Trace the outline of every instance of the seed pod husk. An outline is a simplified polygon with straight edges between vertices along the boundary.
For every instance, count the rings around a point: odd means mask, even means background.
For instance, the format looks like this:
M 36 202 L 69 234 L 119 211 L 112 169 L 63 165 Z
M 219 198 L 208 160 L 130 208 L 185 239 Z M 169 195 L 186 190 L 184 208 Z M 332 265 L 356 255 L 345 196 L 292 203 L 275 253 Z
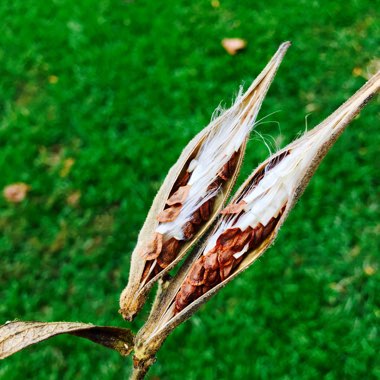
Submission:
M 214 228 L 202 246 L 191 254 L 167 288 L 156 302 L 146 323 L 138 333 L 135 340 L 135 362 L 138 369 L 145 370 L 150 365 L 155 354 L 171 331 L 194 313 L 197 309 L 220 289 L 247 268 L 263 254 L 273 242 L 280 228 L 307 185 L 321 161 L 352 119 L 356 116 L 368 101 L 380 90 L 380 71 L 355 94 L 324 121 L 316 127 L 263 162 L 248 178 L 233 197 L 230 203 L 220 215 Z M 212 255 L 214 249 L 218 254 L 225 247 L 233 251 L 237 248 L 235 253 L 240 261 L 234 266 L 230 255 L 215 259 Z M 214 283 L 205 281 L 205 271 L 219 269 L 218 276 Z M 257 240 L 245 237 L 244 232 L 250 233 L 259 229 Z M 240 248 L 248 242 L 252 243 L 246 251 Z M 178 296 L 183 292 L 183 297 Z M 206 285 L 207 289 L 201 289 Z
M 180 261 L 192 246 L 209 227 L 222 207 L 234 184 L 241 165 L 247 140 L 265 96 L 290 43 L 287 42 L 281 45 L 274 56 L 244 95 L 240 95 L 233 106 L 213 121 L 189 143 L 176 163 L 169 172 L 154 200 L 146 220 L 138 237 L 137 245 L 132 254 L 129 281 L 120 298 L 120 312 L 125 319 L 132 320 L 144 303 L 150 290 L 154 283 Z

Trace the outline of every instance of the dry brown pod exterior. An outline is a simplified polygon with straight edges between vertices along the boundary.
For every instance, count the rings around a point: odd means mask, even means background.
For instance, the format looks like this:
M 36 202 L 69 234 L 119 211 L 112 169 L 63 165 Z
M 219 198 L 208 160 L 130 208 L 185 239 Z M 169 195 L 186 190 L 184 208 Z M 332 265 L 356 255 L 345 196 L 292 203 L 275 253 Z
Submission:
M 203 208 L 199 208 L 199 217 L 203 223 L 197 223 L 195 214 L 192 221 L 184 229 L 184 233 L 188 240 L 181 242 L 171 240 L 165 243 L 156 231 L 159 221 L 170 221 L 175 219 L 179 211 L 176 207 L 181 203 L 175 201 L 186 195 L 186 177 L 186 170 L 209 133 L 219 126 L 230 115 L 229 113 L 233 106 L 198 134 L 186 147 L 175 164 L 170 170 L 154 200 L 144 224 L 139 234 L 137 244 L 132 254 L 128 284 L 120 296 L 120 312 L 125 319 L 132 320 L 143 305 L 153 284 L 179 262 L 193 245 L 210 226 L 221 209 L 233 186 L 240 169 L 248 136 L 245 139 L 233 160 L 233 165 L 225 166 L 218 175 L 220 179 L 221 190 L 217 194 L 210 204 L 205 203 Z M 264 69 L 241 98 L 241 104 L 248 109 L 250 114 L 256 117 L 265 96 L 290 43 L 286 42 L 280 46 L 276 53 Z M 158 273 L 152 272 L 152 268 L 147 265 L 147 260 L 157 260 L 160 267 Z M 162 249 L 166 254 L 160 254 Z M 167 243 L 171 246 L 163 246 Z
M 236 193 L 230 203 L 235 206 L 231 207 L 233 211 L 241 199 L 248 186 L 259 176 L 267 165 L 294 149 L 315 136 L 328 132 L 328 138 L 316 148 L 316 153 L 309 162 L 307 167 L 297 179 L 295 188 L 287 202 L 273 230 L 260 245 L 248 253 L 231 275 L 204 294 L 200 296 L 179 312 L 175 313 L 175 298 L 202 254 L 207 243 L 207 239 L 202 247 L 193 252 L 187 259 L 176 276 L 171 281 L 166 290 L 160 294 L 159 298 L 154 305 L 148 320 L 136 336 L 135 343 L 135 362 L 136 372 L 145 373 L 153 361 L 156 353 L 171 331 L 181 323 L 187 319 L 205 302 L 229 282 L 246 269 L 264 253 L 273 242 L 280 228 L 286 219 L 289 213 L 303 192 L 321 161 L 349 123 L 379 90 L 380 86 L 380 71 L 356 93 L 324 121 L 313 129 L 269 158 L 257 168 Z M 218 221 L 214 231 L 218 226 Z

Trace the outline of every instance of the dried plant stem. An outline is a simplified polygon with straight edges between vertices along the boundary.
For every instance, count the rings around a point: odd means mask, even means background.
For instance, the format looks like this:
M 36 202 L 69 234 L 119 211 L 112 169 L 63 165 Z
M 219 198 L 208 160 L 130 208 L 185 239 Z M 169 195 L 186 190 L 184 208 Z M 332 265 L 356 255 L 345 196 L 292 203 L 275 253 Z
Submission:
M 133 367 L 133 371 L 131 375 L 130 380 L 143 380 L 148 371 L 150 367 L 151 366 L 143 368 L 137 367 L 138 368 Z

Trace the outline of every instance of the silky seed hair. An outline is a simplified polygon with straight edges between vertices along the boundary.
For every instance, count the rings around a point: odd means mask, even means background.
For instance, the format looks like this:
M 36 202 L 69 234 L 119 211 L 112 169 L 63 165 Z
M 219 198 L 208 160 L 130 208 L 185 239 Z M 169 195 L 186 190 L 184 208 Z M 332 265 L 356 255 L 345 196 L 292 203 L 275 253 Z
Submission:
M 222 167 L 231 159 L 232 155 L 238 151 L 254 126 L 255 118 L 257 114 L 257 110 L 252 107 L 252 101 L 247 105 L 241 104 L 242 92 L 241 88 L 239 94 L 232 109 L 228 111 L 227 118 L 222 121 L 207 137 L 196 157 L 191 161 L 187 170 L 191 174 L 187 184 L 190 188 L 188 195 L 183 204 L 180 212 L 174 221 L 165 223 L 159 223 L 156 232 L 163 234 L 166 239 L 174 238 L 178 240 L 185 240 L 183 233 L 183 228 L 187 222 L 191 220 L 195 212 L 206 202 L 215 196 L 220 189 L 220 185 L 216 188 L 209 187 L 217 178 Z M 255 101 L 255 96 L 251 99 Z
M 300 174 L 304 172 L 314 159 L 318 150 L 327 142 L 333 131 L 329 128 L 325 128 L 320 130 L 314 130 L 307 132 L 292 144 L 291 149 L 281 156 L 276 158 L 277 162 L 273 165 L 266 165 L 264 177 L 258 184 L 253 183 L 239 200 L 243 213 L 230 214 L 220 225 L 213 235 L 209 237 L 208 242 L 205 248 L 205 252 L 209 251 L 215 244 L 220 235 L 228 229 L 232 228 L 238 228 L 243 231 L 249 227 L 253 228 L 259 224 L 266 226 L 270 219 L 278 215 L 294 192 L 299 182 Z M 345 118 L 349 111 L 337 116 L 334 124 L 336 125 Z

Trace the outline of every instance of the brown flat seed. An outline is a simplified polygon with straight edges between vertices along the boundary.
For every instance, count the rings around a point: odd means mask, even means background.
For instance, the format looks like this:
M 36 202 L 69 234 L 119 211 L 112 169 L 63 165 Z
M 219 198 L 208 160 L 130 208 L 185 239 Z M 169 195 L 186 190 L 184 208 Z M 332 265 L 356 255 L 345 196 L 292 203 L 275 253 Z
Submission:
M 177 191 L 173 194 L 170 197 L 167 201 L 166 203 L 167 205 L 171 206 L 175 204 L 183 204 L 186 199 L 187 198 L 191 187 L 190 185 L 185 185 L 187 186 L 183 186 L 179 187 Z
M 233 256 L 234 252 L 232 250 L 226 249 L 228 250 L 222 250 L 218 252 L 218 261 L 221 267 L 231 264 L 234 259 Z
M 211 252 L 213 253 L 207 253 L 209 254 L 205 255 L 204 266 L 206 270 L 216 270 L 218 267 L 218 256 L 216 252 Z
M 249 227 L 244 231 L 237 234 L 227 243 L 223 246 L 226 248 L 226 247 L 230 247 L 231 250 L 235 252 L 240 252 L 244 247 L 250 240 L 252 235 L 252 229 Z
M 181 244 L 179 241 L 174 238 L 171 238 L 163 244 L 162 250 L 160 255 L 157 258 L 157 262 L 160 266 L 162 268 L 166 268 L 177 256 L 179 248 Z
M 177 205 L 179 206 L 172 206 L 160 212 L 157 217 L 157 220 L 162 223 L 171 222 L 175 220 L 181 211 L 182 205 Z
M 176 313 L 177 313 L 184 309 L 190 302 L 182 298 L 182 292 L 181 292 L 177 294 L 175 301 L 175 308 Z
M 184 281 L 186 282 L 182 285 L 181 290 L 182 294 L 183 294 L 182 298 L 185 300 L 189 299 L 192 296 L 196 289 L 196 286 L 193 285 L 187 281 Z
M 236 258 L 233 264 L 233 269 L 237 268 L 241 262 L 242 262 L 245 257 L 245 255 L 240 256 L 237 260 Z
M 192 295 L 192 291 L 193 290 L 189 289 L 184 288 L 189 284 L 185 283 L 181 288 L 180 292 L 177 295 L 175 301 L 176 310 L 179 311 L 183 310 L 191 301 L 192 300 L 187 298 Z
M 233 263 L 230 264 L 221 268 L 220 271 L 220 276 L 222 281 L 224 281 L 230 274 L 233 268 Z
M 251 238 L 249 244 L 249 249 L 253 249 L 252 248 L 257 246 L 258 244 L 258 240 L 256 234 L 256 229 L 253 229 L 251 233 Z
M 273 230 L 276 222 L 276 219 L 272 218 L 268 223 L 265 227 L 264 225 L 262 237 L 263 240 L 267 238 Z
M 146 249 L 143 253 L 142 256 L 147 260 L 153 260 L 157 258 L 160 253 L 162 249 L 162 234 L 158 233 L 155 233 L 154 236 L 153 240 L 148 244 L 147 245 Z
M 219 271 L 217 270 L 211 271 L 213 270 L 206 270 L 204 276 L 204 284 L 211 288 L 212 287 L 219 283 L 220 281 Z
M 211 290 L 213 286 L 208 286 L 204 285 L 203 287 L 202 285 L 202 295 L 206 293 L 210 290 Z
M 260 222 L 256 228 L 255 227 L 255 232 L 256 244 L 259 245 L 261 244 L 263 240 L 262 236 L 263 232 L 263 227 L 261 223 Z
M 222 245 L 222 246 L 226 245 L 230 246 L 230 240 L 236 236 L 241 230 L 238 228 L 231 228 L 222 233 L 218 238 L 216 243 L 217 247 L 218 245 Z
M 195 230 L 194 226 L 190 220 L 189 222 L 185 223 L 185 224 L 182 230 L 185 240 L 189 240 L 190 239 L 194 236 Z
M 227 162 L 218 173 L 218 177 L 220 177 L 223 181 L 227 181 L 229 177 L 229 173 L 228 162 Z
M 199 209 L 199 212 L 201 217 L 203 221 L 208 221 L 211 213 L 212 211 L 212 206 L 213 202 L 211 198 L 210 200 L 204 203 L 203 204 Z
M 238 151 L 233 154 L 228 162 L 228 174 L 230 178 L 233 174 L 236 168 L 238 161 L 239 157 L 240 149 Z
M 224 208 L 221 212 L 221 214 L 238 214 L 242 211 L 243 211 L 247 203 L 245 201 L 241 201 L 235 204 L 231 204 Z
M 187 171 L 185 171 L 182 177 L 179 178 L 173 187 L 173 189 L 178 189 L 179 187 L 187 185 L 188 182 L 190 177 L 190 173 Z
M 189 282 L 185 281 L 176 297 L 176 307 L 180 310 L 181 310 L 187 306 L 190 302 L 197 298 L 197 296 L 200 292 L 201 291 L 197 287 L 190 284 Z
M 193 214 L 191 221 L 194 225 L 200 225 L 203 221 L 201 217 L 199 209 Z
M 204 256 L 201 257 L 201 258 L 196 261 L 191 270 L 189 274 L 189 282 L 193 285 L 195 286 L 199 286 L 204 284 L 204 276 L 205 272 L 204 263 Z

